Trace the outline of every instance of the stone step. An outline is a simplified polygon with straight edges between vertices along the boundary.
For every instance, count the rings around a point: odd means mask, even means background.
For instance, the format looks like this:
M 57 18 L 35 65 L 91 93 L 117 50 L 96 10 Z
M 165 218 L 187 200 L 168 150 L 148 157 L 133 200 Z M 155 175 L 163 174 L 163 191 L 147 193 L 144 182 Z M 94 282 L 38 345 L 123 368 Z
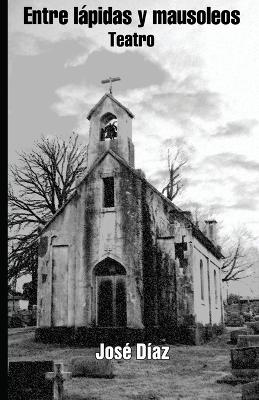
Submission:
M 237 346 L 238 348 L 247 347 L 259 347 L 259 335 L 238 335 L 237 342 Z

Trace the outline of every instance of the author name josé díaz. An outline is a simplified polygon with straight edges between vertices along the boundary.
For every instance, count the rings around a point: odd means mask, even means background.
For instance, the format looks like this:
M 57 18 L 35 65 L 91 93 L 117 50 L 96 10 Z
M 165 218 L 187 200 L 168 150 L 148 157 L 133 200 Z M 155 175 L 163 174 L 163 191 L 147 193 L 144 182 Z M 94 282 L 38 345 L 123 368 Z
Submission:
M 137 360 L 169 360 L 170 358 L 169 354 L 170 346 L 152 346 L 151 343 L 146 344 L 142 343 L 136 343 L 136 353 L 135 355 Z M 100 350 L 95 354 L 96 359 L 100 360 L 104 359 L 113 360 L 111 359 L 118 360 L 122 360 L 120 359 L 128 360 L 132 358 L 132 349 L 129 345 L 129 343 L 122 347 L 120 346 L 113 347 L 111 346 L 105 346 L 104 343 L 100 343 Z

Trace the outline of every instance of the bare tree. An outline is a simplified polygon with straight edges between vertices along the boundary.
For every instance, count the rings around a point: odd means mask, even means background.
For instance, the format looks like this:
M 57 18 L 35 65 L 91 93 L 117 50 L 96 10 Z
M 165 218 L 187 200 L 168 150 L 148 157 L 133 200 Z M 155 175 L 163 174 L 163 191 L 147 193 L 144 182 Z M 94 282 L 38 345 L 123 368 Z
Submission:
M 251 276 L 251 269 L 254 265 L 256 261 L 256 255 L 252 248 L 245 249 L 241 243 L 241 238 L 239 237 L 236 242 L 233 246 L 229 248 L 228 253 L 225 257 L 222 268 L 223 276 L 222 281 L 225 282 L 231 281 L 235 281 L 246 278 L 246 277 Z
M 182 169 L 187 162 L 188 161 L 186 157 L 181 149 L 178 149 L 173 157 L 170 156 L 170 153 L 168 149 L 168 163 L 169 181 L 165 187 L 163 188 L 162 193 L 163 194 L 165 193 L 168 199 L 172 201 L 179 193 L 183 188 L 183 182 L 181 174 L 182 173 Z
M 222 272 L 222 282 L 236 281 L 251 276 L 253 267 L 259 262 L 259 255 L 257 250 L 250 244 L 254 242 L 250 233 L 243 227 L 239 227 L 237 231 L 233 231 L 232 235 L 223 235 L 222 232 L 217 235 L 218 239 L 217 243 L 222 250 L 224 257 Z M 198 204 L 193 208 L 192 213 L 195 225 L 206 235 L 205 220 L 211 219 L 215 212 L 214 207 L 201 208 Z M 223 231 L 223 223 L 221 220 L 218 225 L 221 227 L 218 229 Z
M 32 274 L 33 280 L 37 272 L 37 244 L 36 240 L 39 234 L 39 227 L 45 224 L 67 200 L 76 188 L 76 181 L 81 174 L 85 171 L 87 158 L 86 147 L 78 144 L 78 135 L 74 134 L 67 141 L 57 138 L 50 138 L 42 137 L 40 141 L 36 142 L 34 147 L 31 152 L 27 153 L 23 152 L 19 153 L 19 165 L 11 165 L 10 170 L 10 181 L 8 197 L 9 209 L 8 226 L 10 231 L 9 238 L 9 264 L 8 275 L 9 281 L 15 281 L 20 276 L 27 274 Z

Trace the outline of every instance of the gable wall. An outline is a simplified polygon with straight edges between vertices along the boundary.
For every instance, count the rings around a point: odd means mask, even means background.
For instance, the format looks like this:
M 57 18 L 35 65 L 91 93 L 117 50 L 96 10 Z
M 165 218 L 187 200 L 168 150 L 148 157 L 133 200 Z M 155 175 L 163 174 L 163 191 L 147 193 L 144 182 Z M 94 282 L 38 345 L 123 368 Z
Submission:
M 127 272 L 127 310 L 129 327 L 142 327 L 142 288 L 141 275 L 142 253 L 141 206 L 140 185 L 136 184 L 136 179 L 126 168 L 122 166 L 109 154 L 87 177 L 85 183 L 81 184 L 76 195 L 56 217 L 46 229 L 42 235 L 41 240 L 43 249 L 40 253 L 39 260 L 39 274 L 38 295 L 39 315 L 38 326 L 51 326 L 51 302 L 58 300 L 52 299 L 53 289 L 52 275 L 53 265 L 53 245 L 68 245 L 67 287 L 68 297 L 66 299 L 65 286 L 60 289 L 64 291 L 60 296 L 67 304 L 68 311 L 67 318 L 63 318 L 62 325 L 67 326 L 92 326 L 96 320 L 96 310 L 95 279 L 92 274 L 96 264 L 107 257 L 111 257 L 122 264 Z M 111 209 L 104 209 L 102 204 L 103 194 L 103 177 L 114 175 L 115 185 L 115 207 Z M 59 269 L 62 280 L 67 279 L 64 275 L 64 266 L 54 266 Z M 43 274 L 48 275 L 44 284 L 41 278 Z

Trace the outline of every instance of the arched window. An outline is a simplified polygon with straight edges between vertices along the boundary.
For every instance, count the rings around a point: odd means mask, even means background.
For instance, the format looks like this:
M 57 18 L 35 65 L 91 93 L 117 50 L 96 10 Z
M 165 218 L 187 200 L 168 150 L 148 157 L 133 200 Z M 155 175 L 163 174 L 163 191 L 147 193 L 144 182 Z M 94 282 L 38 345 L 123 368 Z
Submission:
M 215 306 L 219 305 L 218 304 L 218 293 L 217 278 L 217 274 L 215 269 L 214 271 L 214 282 L 215 298 Z
M 97 311 L 97 325 L 103 327 L 121 327 L 127 325 L 126 294 L 126 272 L 124 267 L 116 261 L 108 257 L 97 265 L 94 271 L 96 279 L 96 289 Z
M 204 261 L 200 260 L 200 279 L 201 295 L 201 300 L 204 300 L 204 273 L 203 262 Z
M 100 132 L 100 140 L 102 141 L 109 140 L 113 140 L 117 138 L 117 118 L 114 114 L 110 113 L 107 113 L 103 115 L 101 119 Z

